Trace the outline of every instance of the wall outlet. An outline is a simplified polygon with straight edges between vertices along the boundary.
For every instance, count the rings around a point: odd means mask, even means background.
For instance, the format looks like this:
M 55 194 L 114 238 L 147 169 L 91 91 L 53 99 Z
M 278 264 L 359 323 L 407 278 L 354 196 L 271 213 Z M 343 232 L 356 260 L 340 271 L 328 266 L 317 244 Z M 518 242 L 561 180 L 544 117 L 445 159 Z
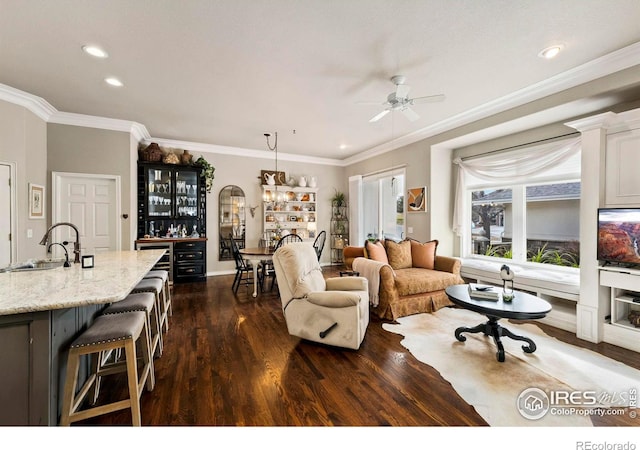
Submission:
M 32 238 L 33 236 L 33 230 L 31 229 L 27 229 L 27 238 Z
M 412 234 L 413 232 L 413 227 L 407 227 L 407 233 Z

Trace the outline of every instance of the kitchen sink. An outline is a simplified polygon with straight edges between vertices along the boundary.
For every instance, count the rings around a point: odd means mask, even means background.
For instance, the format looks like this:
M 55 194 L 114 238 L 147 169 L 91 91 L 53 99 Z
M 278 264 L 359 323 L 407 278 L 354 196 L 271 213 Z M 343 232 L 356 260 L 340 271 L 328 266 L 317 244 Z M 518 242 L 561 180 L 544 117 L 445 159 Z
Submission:
M 0 272 L 15 272 L 30 271 L 47 270 L 52 269 L 63 266 L 65 260 L 38 260 L 34 261 L 30 261 L 23 263 L 19 263 L 0 269 Z

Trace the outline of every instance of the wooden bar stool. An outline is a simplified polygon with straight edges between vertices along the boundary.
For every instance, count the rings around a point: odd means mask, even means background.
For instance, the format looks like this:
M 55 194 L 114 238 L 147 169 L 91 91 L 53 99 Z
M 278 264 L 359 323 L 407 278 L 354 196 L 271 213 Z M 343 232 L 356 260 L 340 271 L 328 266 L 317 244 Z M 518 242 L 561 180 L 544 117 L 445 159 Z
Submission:
M 151 292 L 155 295 L 156 301 L 156 306 L 159 312 L 160 321 L 166 333 L 168 330 L 168 309 L 165 297 L 164 284 L 161 278 L 144 278 L 132 289 L 131 293 Z
M 169 272 L 165 270 L 159 270 L 150 270 L 144 278 L 158 278 L 162 279 L 164 288 L 164 294 L 165 302 L 167 306 L 168 314 L 170 317 L 172 314 L 172 302 L 170 285 L 169 278 Z
M 150 392 L 154 387 L 151 375 L 152 361 L 145 313 L 138 311 L 100 316 L 71 344 L 69 352 L 60 425 L 67 426 L 74 422 L 120 410 L 130 408 L 133 426 L 141 426 L 140 399 L 144 385 Z M 124 400 L 80 410 L 84 400 L 99 377 L 125 371 L 127 374 L 129 397 Z M 93 371 L 78 392 L 77 389 L 80 360 L 83 355 L 94 356 Z M 106 351 L 120 350 L 124 350 L 124 361 L 102 365 L 97 356 Z M 141 344 L 143 365 L 139 375 L 138 371 L 136 343 L 139 339 Z
M 131 293 L 123 300 L 110 304 L 101 314 L 116 314 L 134 311 L 143 311 L 147 316 L 147 328 L 150 334 L 149 339 L 151 343 L 151 354 L 160 357 L 163 351 L 162 326 L 159 311 L 156 305 L 155 295 L 151 292 L 142 292 L 138 293 Z

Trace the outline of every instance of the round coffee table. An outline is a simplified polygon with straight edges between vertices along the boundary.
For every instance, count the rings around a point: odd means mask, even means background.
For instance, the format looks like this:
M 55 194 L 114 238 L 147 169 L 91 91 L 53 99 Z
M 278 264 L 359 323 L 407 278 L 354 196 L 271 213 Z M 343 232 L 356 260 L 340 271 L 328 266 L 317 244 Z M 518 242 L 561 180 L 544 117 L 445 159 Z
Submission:
M 528 345 L 521 346 L 525 353 L 533 353 L 537 348 L 532 339 L 522 336 L 516 335 L 506 328 L 502 327 L 498 322 L 501 318 L 508 319 L 527 320 L 543 318 L 552 309 L 550 303 L 535 296 L 522 292 L 514 291 L 515 296 L 511 302 L 504 302 L 501 297 L 498 301 L 471 298 L 469 295 L 468 284 L 451 286 L 445 289 L 446 294 L 453 303 L 466 309 L 486 315 L 489 320 L 472 328 L 460 327 L 455 330 L 455 337 L 462 342 L 466 341 L 466 337 L 461 333 L 475 333 L 482 332 L 487 336 L 492 336 L 498 350 L 496 355 L 499 362 L 505 362 L 505 353 L 501 339 L 502 335 L 515 340 L 526 341 Z

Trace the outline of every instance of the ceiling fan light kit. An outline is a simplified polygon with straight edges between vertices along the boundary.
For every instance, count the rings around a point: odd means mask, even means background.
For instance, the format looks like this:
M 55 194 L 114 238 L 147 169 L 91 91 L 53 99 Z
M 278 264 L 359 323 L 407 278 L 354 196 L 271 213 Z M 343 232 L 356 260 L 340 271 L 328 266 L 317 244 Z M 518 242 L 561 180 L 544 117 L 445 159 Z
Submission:
M 421 118 L 410 106 L 418 104 L 442 101 L 446 98 L 442 94 L 420 97 L 410 98 L 408 95 L 411 88 L 405 84 L 407 77 L 400 75 L 395 75 L 390 79 L 396 86 L 395 92 L 388 94 L 386 102 L 382 103 L 386 108 L 371 118 L 369 122 L 373 123 L 381 119 L 391 111 L 400 111 L 409 120 L 413 122 Z

